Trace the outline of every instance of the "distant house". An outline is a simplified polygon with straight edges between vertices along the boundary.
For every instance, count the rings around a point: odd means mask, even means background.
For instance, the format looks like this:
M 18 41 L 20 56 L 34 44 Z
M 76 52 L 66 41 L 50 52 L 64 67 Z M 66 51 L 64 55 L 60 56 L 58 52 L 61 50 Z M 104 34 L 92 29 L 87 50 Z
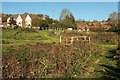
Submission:
M 108 26 L 104 26 L 105 30 L 110 30 L 108 29 L 113 28 L 109 25 L 110 26 L 106 25 Z
M 42 18 L 31 14 L 30 15 L 28 14 L 21 14 L 23 15 L 18 14 L 17 15 L 13 15 L 8 18 L 7 21 L 7 26 L 10 26 L 10 24 L 9 24 L 11 19 L 15 20 L 16 21 L 16 25 L 20 26 L 21 27 L 28 28 L 26 27 L 31 28 L 32 28 L 32 19 L 37 18 L 42 20 L 46 20 L 45 19 L 43 16 Z
M 8 17 L 7 22 L 7 26 L 10 26 L 9 22 L 10 24 L 10 20 L 12 20 L 12 19 L 16 21 L 16 24 L 22 27 L 22 17 L 18 14 L 16 15 L 15 15 Z
M 90 27 L 87 27 L 86 31 L 90 31 Z
M 72 28 L 67 28 L 67 30 L 72 30 Z
M 90 27 L 87 25 L 81 24 L 77 24 L 77 29 L 80 31 L 89 31 Z
M 21 15 L 22 19 L 22 27 L 26 27 L 31 28 L 32 26 L 31 27 L 32 17 L 31 19 L 30 15 L 26 14 L 22 14 L 24 15 Z
M 86 27 L 88 27 L 88 25 L 84 24 L 77 24 L 77 28 Z
M 3 22 L 5 23 L 2 23 L 3 27 L 7 27 L 7 22 Z

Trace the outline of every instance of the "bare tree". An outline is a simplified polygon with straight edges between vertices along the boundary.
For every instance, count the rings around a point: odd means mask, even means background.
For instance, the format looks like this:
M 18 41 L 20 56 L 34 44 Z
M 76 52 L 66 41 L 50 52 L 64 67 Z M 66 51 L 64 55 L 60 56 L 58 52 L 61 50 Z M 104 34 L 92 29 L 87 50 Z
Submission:
M 66 9 L 63 9 L 60 15 L 59 20 L 61 21 L 65 20 L 66 16 L 67 16 L 71 17 L 69 16 L 73 14 L 69 11 L 71 10 Z
M 109 18 L 112 20 L 118 20 L 118 14 L 115 12 L 114 12 L 110 14 Z

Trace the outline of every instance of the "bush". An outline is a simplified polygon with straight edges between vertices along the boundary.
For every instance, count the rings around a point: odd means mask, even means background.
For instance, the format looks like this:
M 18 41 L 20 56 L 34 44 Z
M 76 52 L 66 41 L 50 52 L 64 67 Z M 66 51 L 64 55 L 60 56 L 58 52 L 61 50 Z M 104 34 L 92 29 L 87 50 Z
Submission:
M 17 25 L 13 28 L 16 29 L 20 28 L 21 27 Z
M 78 77 L 79 79 L 82 75 L 84 71 L 84 68 L 89 68 L 92 64 L 94 58 L 91 57 L 97 57 L 101 51 L 97 52 L 97 48 L 99 47 L 95 47 L 98 45 L 92 45 L 91 53 L 90 51 L 89 53 L 90 49 L 90 45 L 83 43 L 82 43 L 77 42 L 72 45 L 74 46 L 68 46 L 70 47 L 60 45 L 56 45 L 53 43 L 45 44 L 37 43 L 36 45 L 18 46 L 13 46 L 6 48 L 4 48 L 3 53 L 3 78 L 11 78 L 12 76 L 15 78 L 21 78 L 19 77 L 28 78 L 36 78 L 34 77 L 41 78 L 49 78 L 53 77 L 57 78 L 61 77 L 64 78 L 72 78 L 76 76 L 73 75 L 78 75 L 75 77 Z M 88 71 L 90 71 L 89 69 Z M 95 55 L 96 54 L 98 55 Z M 15 75 L 16 74 L 18 75 Z M 23 75 L 25 76 L 22 76 Z
M 90 31 L 95 32 L 105 32 L 105 29 L 101 27 L 92 27 L 91 26 Z
M 32 22 L 33 27 L 34 26 L 47 27 L 48 27 L 48 21 L 44 20 L 42 20 L 35 18 L 37 19 L 33 19 Z
M 90 36 L 92 37 L 90 38 L 100 43 L 101 45 L 101 43 L 104 44 L 115 44 L 116 45 L 118 43 L 117 38 L 117 34 L 109 32 L 104 32 L 106 33 L 102 32 L 104 33 L 99 33 L 95 35 L 96 34 L 91 34 Z
M 2 44 L 9 44 L 9 42 L 4 40 L 2 40 Z
M 17 30 L 21 31 L 32 32 L 37 32 L 37 30 L 32 28 L 20 28 Z

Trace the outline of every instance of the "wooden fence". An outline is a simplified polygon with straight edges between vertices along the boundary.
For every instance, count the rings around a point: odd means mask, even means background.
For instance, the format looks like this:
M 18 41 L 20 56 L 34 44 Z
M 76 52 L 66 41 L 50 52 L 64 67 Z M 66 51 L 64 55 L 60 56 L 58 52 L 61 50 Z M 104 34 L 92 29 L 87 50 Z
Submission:
M 88 36 L 80 36 L 68 37 L 64 37 L 60 36 L 60 44 L 64 41 L 66 46 L 67 45 L 73 44 L 74 40 L 75 41 L 88 42 L 90 43 L 90 37 Z M 64 40 L 62 40 L 63 37 Z

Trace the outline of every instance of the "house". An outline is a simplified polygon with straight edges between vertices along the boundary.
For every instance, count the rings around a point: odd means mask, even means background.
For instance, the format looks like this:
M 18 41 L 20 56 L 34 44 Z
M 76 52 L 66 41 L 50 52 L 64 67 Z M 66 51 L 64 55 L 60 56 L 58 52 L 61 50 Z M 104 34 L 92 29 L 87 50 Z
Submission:
M 89 28 L 88 26 L 86 31 L 90 31 L 90 26 Z
M 7 26 L 10 26 L 9 22 L 10 24 L 10 20 L 12 20 L 12 19 L 16 21 L 16 25 L 17 25 L 22 27 L 22 19 L 21 15 L 17 14 L 18 15 L 15 15 L 8 17 L 7 22 Z
M 80 31 L 89 31 L 90 27 L 88 25 L 84 24 L 77 24 L 77 29 Z
M 7 22 L 3 22 L 5 23 L 2 23 L 3 27 L 7 27 Z
M 77 28 L 88 27 L 88 25 L 84 24 L 77 24 Z
M 22 14 L 24 15 L 21 15 L 22 19 L 22 27 L 26 27 L 31 28 L 32 26 L 31 27 L 32 17 L 31 19 L 30 15 L 26 14 Z
M 10 24 L 9 24 L 11 19 L 15 20 L 16 21 L 16 25 L 20 26 L 21 27 L 28 28 L 26 27 L 31 28 L 32 28 L 32 19 L 37 18 L 43 20 L 45 20 L 45 17 L 39 17 L 35 15 L 31 14 L 21 14 L 23 15 L 18 14 L 17 15 L 13 15 L 8 18 L 7 21 L 7 26 L 10 26 Z
M 67 28 L 67 30 L 72 30 L 72 28 Z

